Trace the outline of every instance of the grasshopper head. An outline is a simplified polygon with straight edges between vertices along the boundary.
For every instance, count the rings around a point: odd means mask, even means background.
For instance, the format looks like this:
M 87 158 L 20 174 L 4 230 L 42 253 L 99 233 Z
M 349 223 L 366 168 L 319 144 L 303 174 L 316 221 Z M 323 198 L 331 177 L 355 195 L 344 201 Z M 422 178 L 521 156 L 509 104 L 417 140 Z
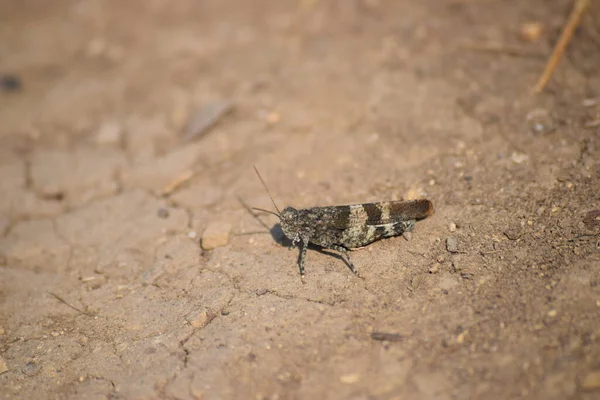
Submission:
M 290 239 L 295 242 L 299 240 L 299 236 L 301 228 L 300 223 L 298 219 L 298 210 L 292 207 L 287 206 L 281 213 L 280 216 L 280 223 L 283 233 Z

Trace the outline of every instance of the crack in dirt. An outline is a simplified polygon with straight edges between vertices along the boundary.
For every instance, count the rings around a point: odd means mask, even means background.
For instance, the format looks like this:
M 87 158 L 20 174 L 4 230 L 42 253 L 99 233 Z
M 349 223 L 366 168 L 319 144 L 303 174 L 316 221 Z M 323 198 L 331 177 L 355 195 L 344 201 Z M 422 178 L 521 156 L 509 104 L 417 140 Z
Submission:
M 120 361 L 121 365 L 125 366 L 126 365 L 127 365 L 121 354 L 121 352 L 117 349 L 118 343 L 114 342 L 116 341 L 113 341 L 109 342 L 103 342 L 112 347 L 113 353 Z M 141 340 L 145 339 L 146 338 L 141 338 Z
M 54 219 L 57 217 L 51 218 L 50 219 L 55 235 L 68 246 L 68 254 L 66 264 L 64 269 L 69 270 L 71 266 L 71 261 L 73 256 L 74 250 L 74 246 L 63 234 L 58 227 L 56 219 Z
M 183 365 L 184 369 L 188 367 L 188 362 L 191 351 L 186 347 L 186 343 L 198 332 L 204 329 L 209 325 L 216 319 L 221 315 L 221 311 L 225 308 L 223 308 L 217 313 L 212 311 L 208 312 L 209 317 L 204 325 L 200 327 L 194 328 L 192 330 L 186 337 L 179 341 L 178 347 L 182 350 L 183 354 Z
M 265 294 L 270 294 L 278 298 L 285 300 L 298 300 L 303 301 L 314 304 L 325 305 L 332 307 L 337 304 L 335 301 L 329 302 L 322 300 L 315 300 L 310 298 L 298 296 L 280 294 L 276 290 L 266 289 L 266 292 L 260 296 L 261 298 Z
M 257 297 L 266 294 L 271 294 L 274 296 L 284 300 L 297 300 L 304 301 L 315 304 L 319 304 L 323 305 L 334 306 L 339 303 L 335 301 L 327 302 L 323 300 L 315 300 L 310 298 L 298 296 L 280 294 L 278 291 L 270 289 L 265 289 L 266 291 L 260 295 L 257 295 Z M 256 296 L 256 291 L 249 291 L 242 289 L 239 283 L 239 279 L 235 279 L 226 272 L 222 270 L 215 270 L 209 267 L 205 267 L 202 269 L 210 272 L 224 276 L 231 282 L 232 288 L 236 290 L 240 294 L 244 294 L 242 293 L 250 294 L 254 293 Z M 227 306 L 229 306 L 235 297 L 236 296 L 232 296 Z
M 236 279 L 228 274 L 227 272 L 221 269 L 217 270 L 211 267 L 206 266 L 202 266 L 204 267 L 201 267 L 201 271 L 207 271 L 211 272 L 215 274 L 221 275 L 227 278 L 231 284 L 232 288 L 236 290 L 240 293 L 244 293 L 240 285 L 239 284 L 239 279 Z

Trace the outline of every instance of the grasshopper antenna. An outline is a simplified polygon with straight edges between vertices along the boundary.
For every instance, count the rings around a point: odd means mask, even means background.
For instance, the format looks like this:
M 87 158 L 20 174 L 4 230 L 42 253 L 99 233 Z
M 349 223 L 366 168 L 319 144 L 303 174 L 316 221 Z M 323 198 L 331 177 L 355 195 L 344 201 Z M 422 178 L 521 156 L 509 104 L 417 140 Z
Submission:
M 271 211 L 260 209 L 254 208 L 254 209 L 267 212 L 272 214 L 275 215 L 280 218 L 281 211 L 280 211 L 273 198 L 265 182 L 259 172 L 255 165 L 253 167 L 257 175 L 264 187 L 272 202 L 272 203 L 277 211 L 277 213 L 275 213 Z
M 254 210 L 263 212 L 268 213 L 274 215 L 278 217 L 280 217 L 280 215 L 272 211 L 260 208 L 255 207 L 251 207 L 251 210 Z

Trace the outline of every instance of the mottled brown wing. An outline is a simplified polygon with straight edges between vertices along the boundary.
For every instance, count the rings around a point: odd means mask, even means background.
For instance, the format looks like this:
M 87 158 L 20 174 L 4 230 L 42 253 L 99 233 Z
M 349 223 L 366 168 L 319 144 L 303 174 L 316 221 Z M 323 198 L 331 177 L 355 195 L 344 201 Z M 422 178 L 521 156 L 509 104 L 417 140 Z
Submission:
M 339 229 L 345 229 L 350 227 L 363 226 L 378 226 L 391 224 L 402 221 L 417 220 L 426 218 L 433 213 L 433 205 L 429 200 L 421 199 L 422 200 L 380 202 L 340 206 L 334 207 L 323 207 L 322 209 L 328 211 L 323 213 L 321 220 L 329 226 Z

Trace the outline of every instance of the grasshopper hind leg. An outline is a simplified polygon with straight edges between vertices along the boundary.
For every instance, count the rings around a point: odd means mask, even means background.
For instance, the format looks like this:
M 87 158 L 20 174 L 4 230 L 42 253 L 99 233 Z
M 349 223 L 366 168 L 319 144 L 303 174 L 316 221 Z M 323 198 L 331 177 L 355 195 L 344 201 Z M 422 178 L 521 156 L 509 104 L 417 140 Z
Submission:
M 416 222 L 415 220 L 409 220 L 407 221 L 401 221 L 389 226 L 381 227 L 383 232 L 382 237 L 392 237 L 401 235 L 405 232 L 411 231 L 414 227 Z
M 348 266 L 352 272 L 356 275 L 358 275 L 358 272 L 352 261 L 347 248 L 337 245 L 331 245 L 330 248 L 339 252 L 344 256 L 345 256 Z

